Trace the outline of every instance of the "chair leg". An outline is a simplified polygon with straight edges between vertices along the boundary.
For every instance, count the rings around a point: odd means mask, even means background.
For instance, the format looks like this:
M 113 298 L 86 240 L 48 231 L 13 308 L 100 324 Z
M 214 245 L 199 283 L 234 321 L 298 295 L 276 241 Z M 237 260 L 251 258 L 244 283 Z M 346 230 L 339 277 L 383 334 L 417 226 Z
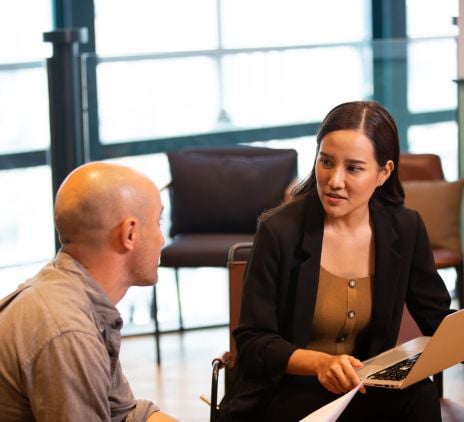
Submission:
M 175 278 L 177 294 L 177 300 L 179 316 L 179 330 L 182 331 L 184 330 L 183 319 L 182 308 L 181 303 L 180 288 L 179 277 L 178 268 L 175 268 Z
M 157 289 L 155 284 L 153 287 L 152 310 L 152 316 L 154 320 L 155 330 L 154 334 L 155 338 L 155 345 L 156 359 L 158 366 L 161 364 L 160 341 L 160 336 L 159 323 L 157 313 L 158 315 L 157 300 Z
M 457 274 L 455 291 L 456 289 L 456 295 L 458 299 L 459 308 L 461 309 L 464 308 L 464 286 L 463 269 L 463 265 L 462 263 L 459 265 L 455 266 L 456 274 Z

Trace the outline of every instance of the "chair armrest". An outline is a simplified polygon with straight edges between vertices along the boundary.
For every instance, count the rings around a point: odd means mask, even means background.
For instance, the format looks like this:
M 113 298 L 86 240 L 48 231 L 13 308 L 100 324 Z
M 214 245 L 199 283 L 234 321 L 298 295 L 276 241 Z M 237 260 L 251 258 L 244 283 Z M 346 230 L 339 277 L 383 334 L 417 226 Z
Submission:
M 211 393 L 210 421 L 211 422 L 215 422 L 218 415 L 219 406 L 218 405 L 217 400 L 219 373 L 221 369 L 225 368 L 225 369 L 233 367 L 235 362 L 235 358 L 231 352 L 225 352 L 221 357 L 215 358 L 212 362 L 212 370 Z

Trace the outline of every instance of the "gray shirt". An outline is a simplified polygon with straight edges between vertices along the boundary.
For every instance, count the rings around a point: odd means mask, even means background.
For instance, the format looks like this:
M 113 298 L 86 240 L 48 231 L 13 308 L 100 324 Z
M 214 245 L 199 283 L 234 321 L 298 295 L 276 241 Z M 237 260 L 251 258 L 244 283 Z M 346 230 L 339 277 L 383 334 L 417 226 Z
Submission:
M 123 322 L 119 313 L 96 282 L 79 263 L 63 252 L 59 252 L 56 259 L 43 268 L 38 274 L 0 302 L 0 421 L 144 421 L 152 413 L 160 409 L 148 401 L 135 399 L 120 366 L 119 355 L 121 337 L 120 332 Z

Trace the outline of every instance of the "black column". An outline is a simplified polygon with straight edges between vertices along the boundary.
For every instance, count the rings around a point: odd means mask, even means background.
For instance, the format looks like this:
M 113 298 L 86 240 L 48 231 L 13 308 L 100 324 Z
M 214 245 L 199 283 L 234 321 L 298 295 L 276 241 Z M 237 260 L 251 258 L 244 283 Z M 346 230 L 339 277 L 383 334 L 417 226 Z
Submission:
M 406 5 L 406 0 L 371 0 L 372 12 L 373 59 L 374 81 L 374 98 L 388 108 L 392 113 L 398 125 L 401 149 L 406 152 L 408 148 L 407 134 L 409 115 L 407 104 L 407 77 L 408 73 L 407 52 Z
M 87 30 L 83 28 L 58 29 L 44 34 L 44 41 L 53 43 L 53 56 L 47 60 L 47 65 L 49 92 L 50 125 L 51 139 L 50 152 L 53 186 L 53 195 L 55 196 L 58 188 L 68 173 L 88 160 L 88 147 L 83 143 L 82 130 L 81 79 L 80 72 L 79 43 L 87 42 Z

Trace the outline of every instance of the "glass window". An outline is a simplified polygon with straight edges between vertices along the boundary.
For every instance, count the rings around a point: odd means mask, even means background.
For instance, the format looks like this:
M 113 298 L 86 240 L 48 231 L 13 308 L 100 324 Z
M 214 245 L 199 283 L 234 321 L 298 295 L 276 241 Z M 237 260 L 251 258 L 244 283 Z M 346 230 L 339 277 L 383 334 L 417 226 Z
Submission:
M 0 49 L 0 63 L 10 63 L 36 60 L 50 55 L 51 47 L 48 43 L 44 43 L 42 33 L 52 30 L 51 7 L 51 0 L 16 0 L 2 2 L 0 9 L 0 38 L 2 41 Z
M 331 43 L 361 41 L 370 38 L 369 2 L 365 0 L 326 0 L 322 1 L 292 0 L 222 0 L 222 25 L 223 31 L 222 38 L 224 47 L 229 48 L 258 47 Z
M 52 30 L 52 4 L 50 0 L 18 0 L 2 3 L 0 7 L 0 35 L 2 42 L 0 49 L 0 155 L 48 148 L 50 142 L 47 81 L 46 69 L 43 59 L 51 54 L 51 45 L 43 42 L 43 33 Z M 53 222 L 51 173 L 49 165 L 36 167 L 0 170 L 0 197 L 4 199 L 2 203 L 2 216 L 0 223 L 0 296 L 4 296 L 33 274 L 54 255 L 55 247 Z
M 98 81 L 100 138 L 104 144 L 208 132 L 235 127 L 252 127 L 316 121 L 337 102 L 372 96 L 371 67 L 364 48 L 354 47 L 295 49 L 266 52 L 230 52 L 218 48 L 259 48 L 362 41 L 370 37 L 370 4 L 369 0 L 309 2 L 301 0 L 252 0 L 205 0 L 194 2 L 183 0 L 151 2 L 147 0 L 123 1 L 96 0 L 96 50 L 103 60 L 98 67 Z M 108 54 L 133 54 L 142 52 L 162 55 L 115 62 L 103 57 Z M 197 49 L 213 49 L 208 52 L 193 53 L 194 57 L 176 57 L 176 52 Z
M 0 64 L 0 90 L 1 94 L 0 107 L 0 153 L 11 153 L 49 148 L 50 138 L 47 77 L 45 64 L 41 63 L 38 68 L 32 68 L 22 69 L 19 64 L 16 70 L 2 70 Z
M 340 102 L 368 97 L 372 94 L 372 79 L 371 68 L 365 56 L 369 56 L 369 49 L 350 47 L 328 47 L 274 52 L 229 55 L 224 58 L 224 76 L 225 109 L 235 126 L 260 126 L 320 121 L 331 108 Z
M 458 158 L 457 149 L 458 129 L 457 122 L 446 122 L 431 124 L 411 126 L 408 131 L 409 151 L 412 153 L 434 153 L 440 156 L 446 179 L 451 181 L 458 179 Z
M 408 47 L 408 108 L 413 112 L 420 112 L 453 109 L 457 107 L 457 87 L 454 81 L 457 77 L 457 46 L 454 39 L 438 39 L 434 40 L 418 40 L 409 42 Z
M 2 296 L 12 291 L 27 278 L 33 275 L 38 268 L 54 256 L 55 249 L 52 201 L 52 188 L 50 167 L 46 166 L 18 169 L 0 171 L 0 193 L 3 198 L 8 198 L 7 202 L 2 200 L 2 217 L 0 221 L 0 279 L 2 280 L 0 292 Z
M 115 55 L 154 52 L 179 51 L 209 49 L 216 48 L 218 44 L 217 37 L 216 0 L 210 0 L 129 0 L 95 0 L 95 22 L 96 44 L 97 53 L 101 55 Z
M 407 28 L 407 37 L 412 38 L 450 36 L 455 36 L 458 32 L 457 26 L 453 24 L 452 19 L 458 16 L 458 12 L 459 0 L 406 0 Z
M 198 57 L 167 60 L 149 60 L 112 63 L 103 63 L 98 66 L 98 81 L 100 136 L 103 143 L 144 139 L 210 131 L 215 129 L 219 112 L 216 62 L 207 57 Z
M 0 171 L 0 182 L 2 198 L 8 198 L 7 202 L 2 200 L 2 217 L 0 221 L 0 252 L 1 266 L 17 264 L 48 259 L 54 255 L 54 228 L 52 218 L 52 188 L 50 167 L 45 166 L 22 169 Z

